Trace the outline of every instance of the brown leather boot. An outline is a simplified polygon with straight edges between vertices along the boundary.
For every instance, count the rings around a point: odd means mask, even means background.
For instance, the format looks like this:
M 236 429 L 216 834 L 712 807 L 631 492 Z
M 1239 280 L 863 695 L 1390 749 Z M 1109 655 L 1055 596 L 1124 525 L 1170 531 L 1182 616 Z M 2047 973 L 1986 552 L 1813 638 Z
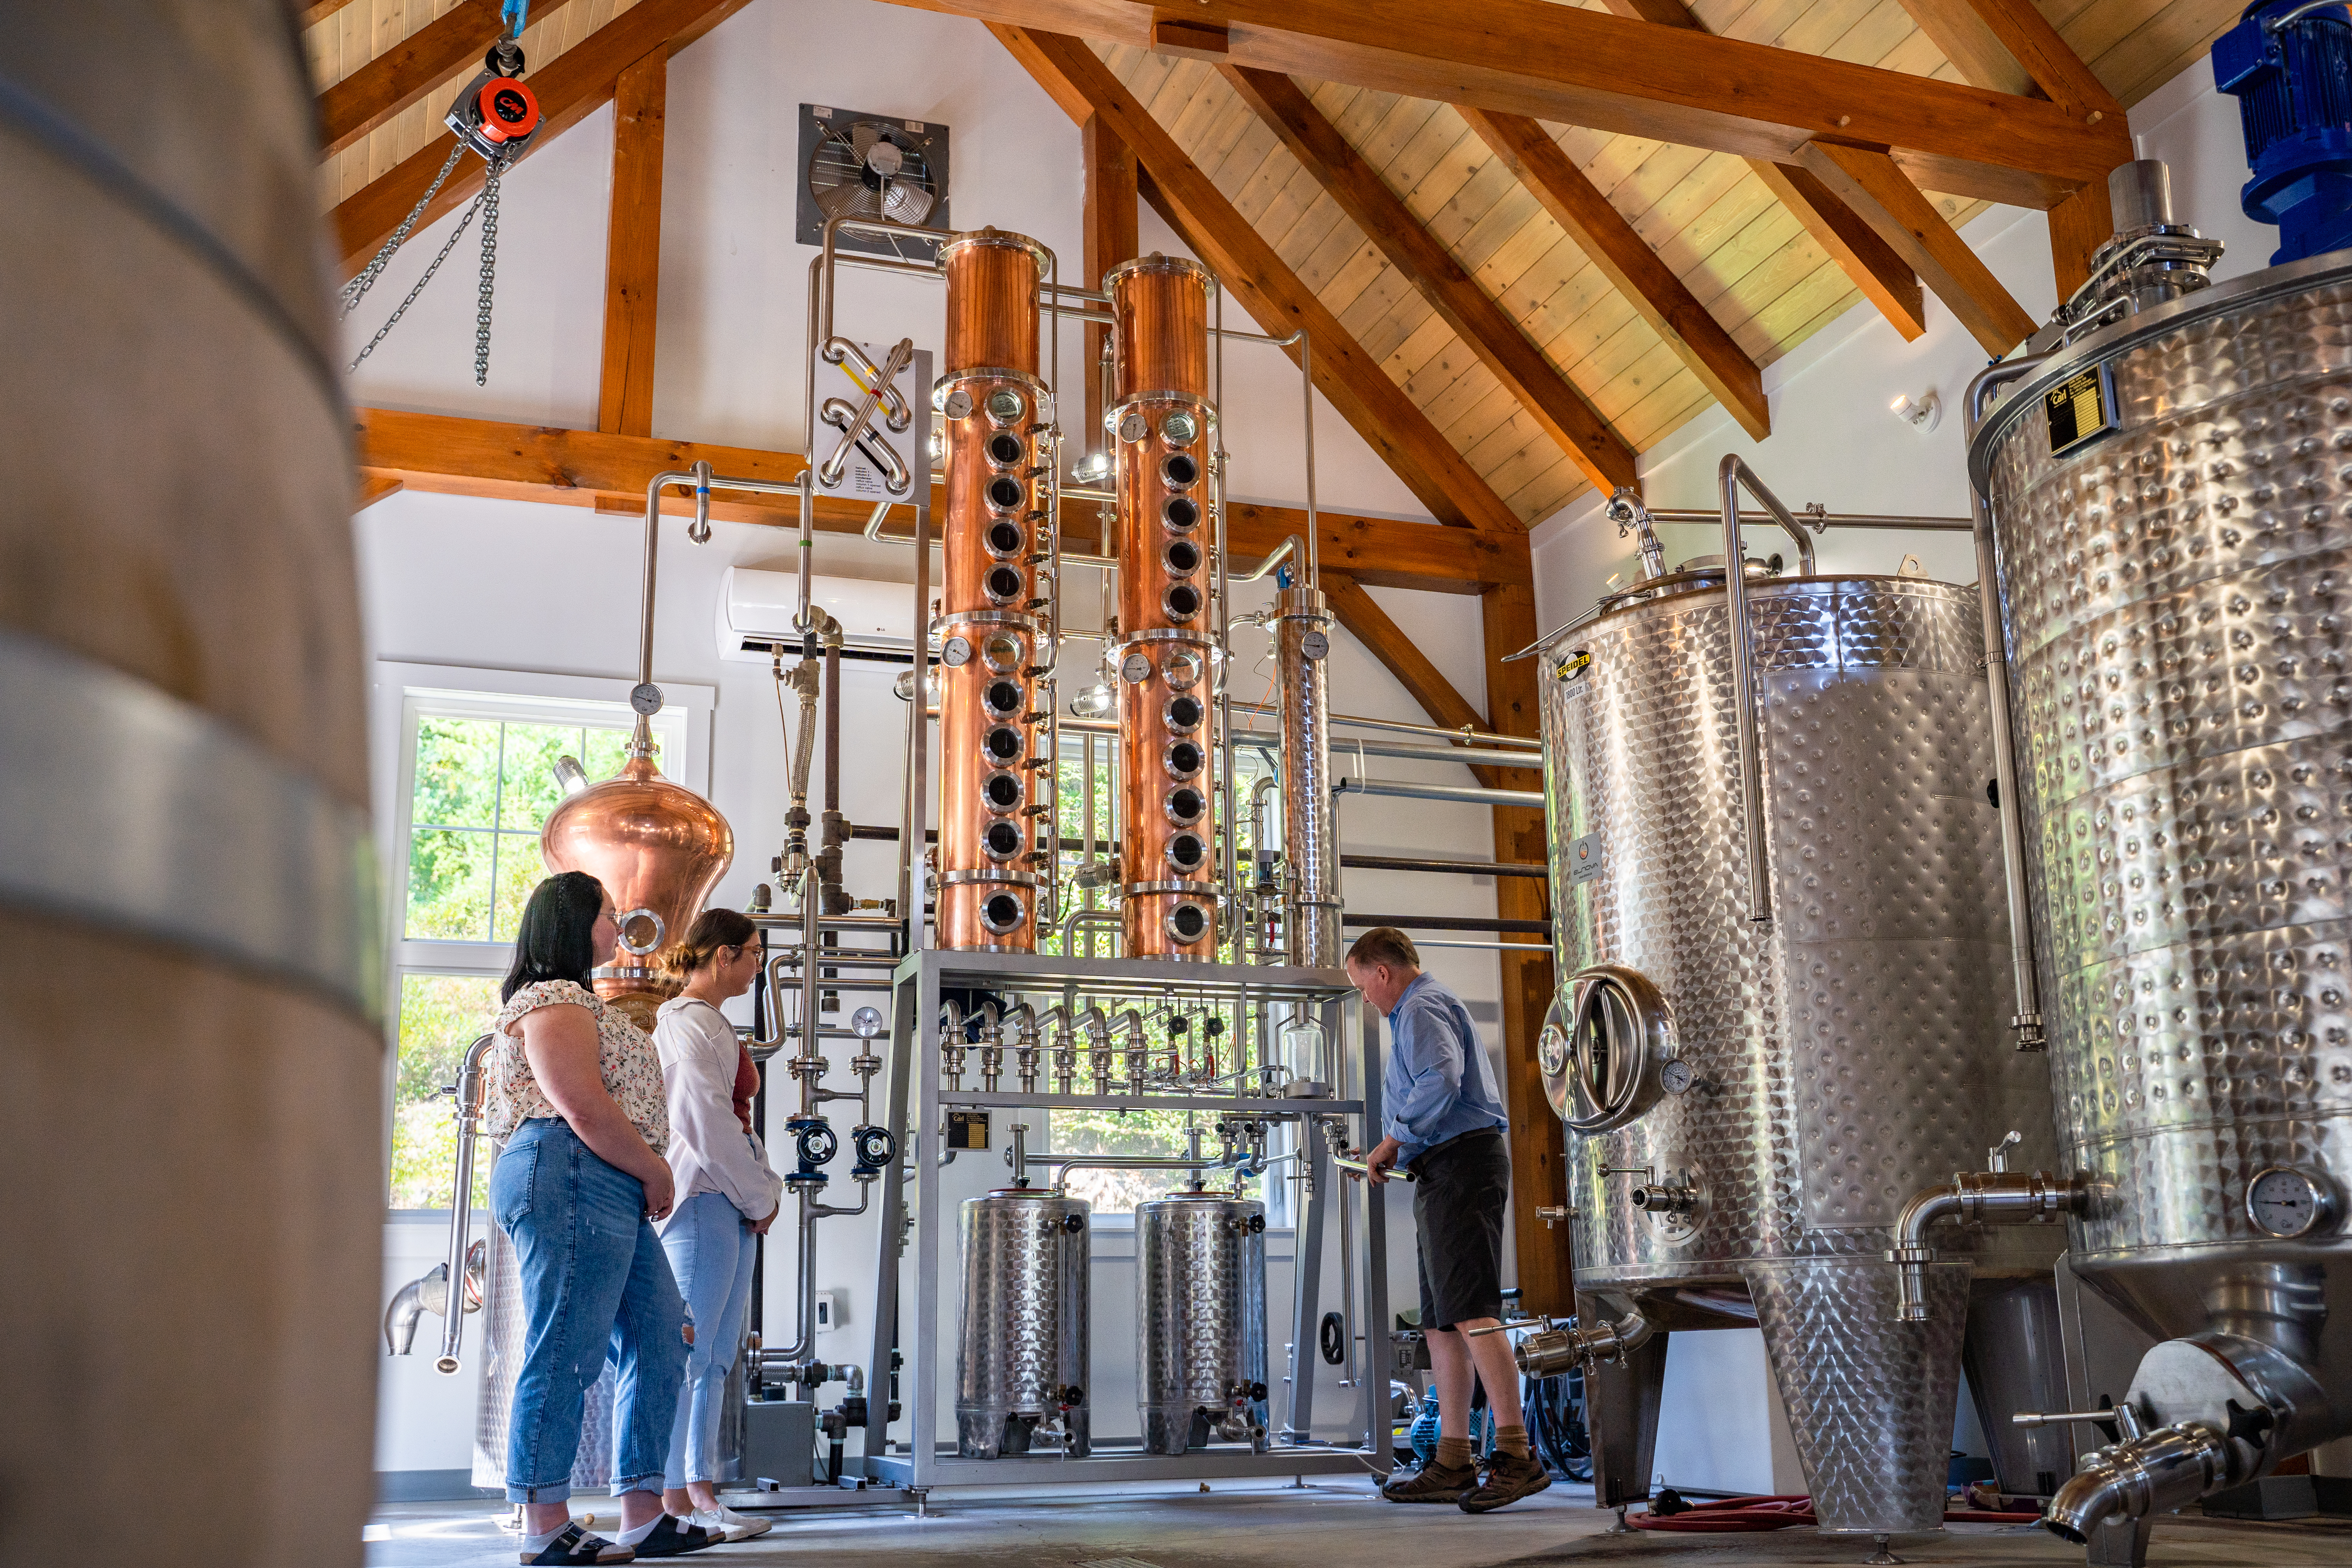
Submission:
M 1488 1457 L 1486 1473 L 1479 1484 L 1458 1498 L 1458 1506 L 1465 1512 L 1479 1513 L 1498 1509 L 1548 1488 L 1551 1483 L 1549 1475 L 1540 1461 L 1498 1449 Z
M 1389 1482 L 1381 1488 L 1381 1496 L 1389 1501 L 1407 1503 L 1458 1503 L 1479 1482 L 1475 1465 L 1447 1467 L 1433 1459 L 1420 1470 Z

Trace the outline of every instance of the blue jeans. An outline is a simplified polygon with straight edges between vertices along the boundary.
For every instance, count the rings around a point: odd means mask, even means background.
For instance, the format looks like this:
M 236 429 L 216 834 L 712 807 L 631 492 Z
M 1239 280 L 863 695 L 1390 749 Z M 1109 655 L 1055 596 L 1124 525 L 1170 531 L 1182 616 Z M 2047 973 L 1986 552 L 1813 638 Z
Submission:
M 662 1233 L 662 1243 L 686 1300 L 695 1332 L 670 1436 L 664 1486 L 679 1490 L 689 1481 L 719 1482 L 716 1440 L 726 1383 L 742 1340 L 758 1248 L 749 1222 L 724 1194 L 704 1192 L 686 1200 Z
M 584 1394 L 610 1358 L 615 1364 L 614 1494 L 658 1488 L 670 1426 L 687 1357 L 683 1303 L 660 1243 L 644 1213 L 643 1184 L 603 1161 L 561 1120 L 538 1119 L 520 1126 L 493 1170 L 489 1192 L 492 1212 L 516 1250 L 526 1324 L 523 1358 L 512 1396 L 505 1492 L 509 1500 L 552 1504 L 570 1497 L 570 1473 L 580 1437 Z

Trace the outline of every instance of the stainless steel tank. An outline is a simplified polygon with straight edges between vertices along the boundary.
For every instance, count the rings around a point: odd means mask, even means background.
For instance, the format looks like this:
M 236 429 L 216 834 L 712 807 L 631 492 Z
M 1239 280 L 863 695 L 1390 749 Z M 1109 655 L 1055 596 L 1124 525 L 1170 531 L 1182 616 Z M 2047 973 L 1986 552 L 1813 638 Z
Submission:
M 2053 1508 L 2053 1523 L 2074 1536 L 2173 1509 L 2352 1427 L 2352 1245 L 2342 1229 L 2352 1166 L 2352 253 L 2338 252 L 2218 285 L 2129 315 L 2039 361 L 1988 372 L 1970 402 L 2011 384 L 1970 443 L 1970 473 L 1993 521 L 2023 790 L 2027 852 L 2062 1156 L 2094 1179 L 2092 1207 L 2072 1226 L 2072 1268 L 2159 1338 L 2126 1395 L 2144 1435 L 2090 1456 Z
M 1265 1205 L 1224 1192 L 1180 1192 L 1140 1204 L 1134 1210 L 1139 1301 L 1137 1315 L 1139 1421 L 1146 1452 L 1177 1455 L 1216 1439 L 1247 1442 L 1263 1452 L 1267 1432 Z
M 1752 900 L 1731 618 L 1721 566 L 1665 575 L 1546 645 L 1540 681 L 1560 999 L 1538 1043 L 1548 1094 L 1568 1126 L 1577 1289 L 1615 1321 L 1586 1324 L 1581 1353 L 1615 1359 L 1660 1330 L 1759 1325 L 1822 1528 L 1869 1533 L 1939 1529 L 1970 1275 L 2047 1279 L 2059 1239 L 2052 1228 L 1958 1237 L 1927 1272 L 1927 1321 L 1898 1321 L 1896 1273 L 1881 1258 L 1900 1209 L 1922 1186 L 1980 1166 L 2011 1129 L 2024 1133 L 2021 1160 L 2049 1152 L 2047 1074 L 2007 1040 L 2009 949 L 1979 602 L 1973 589 L 1916 578 L 1846 575 L 1746 578 L 1761 832 Z
M 963 1284 L 959 1318 L 957 1411 L 959 1452 L 965 1458 L 986 1458 L 1029 1452 L 1040 1427 L 1057 1433 L 1073 1456 L 1091 1452 L 1088 1407 L 1090 1213 L 1088 1204 L 1038 1188 L 997 1190 L 961 1205 L 960 1234 Z

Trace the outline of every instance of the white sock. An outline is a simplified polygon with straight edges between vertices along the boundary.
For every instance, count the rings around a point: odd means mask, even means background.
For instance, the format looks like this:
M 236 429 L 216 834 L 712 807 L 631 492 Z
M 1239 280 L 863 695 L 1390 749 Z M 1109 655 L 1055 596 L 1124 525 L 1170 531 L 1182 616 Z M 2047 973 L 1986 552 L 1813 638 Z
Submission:
M 640 1526 L 622 1531 L 617 1538 L 619 1543 L 633 1546 L 643 1542 L 667 1515 L 657 1513 L 654 1519 Z
M 570 1526 L 570 1521 L 543 1533 L 525 1536 L 521 1542 L 521 1549 L 525 1552 L 534 1554 L 545 1550 Z

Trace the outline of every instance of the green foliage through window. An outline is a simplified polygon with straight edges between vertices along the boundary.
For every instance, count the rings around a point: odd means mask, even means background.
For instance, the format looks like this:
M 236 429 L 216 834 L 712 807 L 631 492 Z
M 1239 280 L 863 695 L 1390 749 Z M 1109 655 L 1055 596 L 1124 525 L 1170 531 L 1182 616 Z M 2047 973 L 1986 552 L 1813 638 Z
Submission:
M 457 1139 L 453 1101 L 441 1089 L 455 1084 L 467 1047 L 488 1028 L 497 1011 L 499 980 L 497 976 L 410 973 L 402 977 L 398 1019 L 397 1075 L 394 1092 L 390 1206 L 396 1209 L 446 1209 L 450 1203 Z M 477 1149 L 474 1205 L 487 1205 L 488 1145 Z
M 407 939 L 502 942 L 513 939 L 527 899 L 545 875 L 538 847 L 540 828 L 562 796 L 552 769 L 562 754 L 578 756 L 592 781 L 611 777 L 621 766 L 629 732 L 625 726 L 534 723 L 427 713 L 418 717 L 404 933 Z

